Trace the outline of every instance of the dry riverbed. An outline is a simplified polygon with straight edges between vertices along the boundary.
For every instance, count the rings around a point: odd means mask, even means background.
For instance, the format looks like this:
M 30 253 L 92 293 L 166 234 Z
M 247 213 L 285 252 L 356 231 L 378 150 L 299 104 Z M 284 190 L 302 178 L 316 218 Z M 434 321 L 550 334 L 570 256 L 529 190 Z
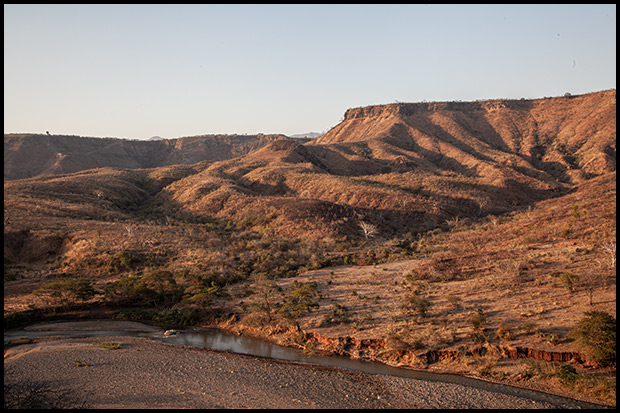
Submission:
M 534 400 L 514 393 L 506 394 L 452 383 L 432 382 L 400 377 L 371 374 L 330 367 L 283 361 L 177 345 L 140 337 L 119 336 L 109 337 L 66 337 L 56 335 L 25 340 L 23 344 L 5 346 L 4 364 L 6 385 L 18 387 L 25 383 L 63 392 L 66 403 L 81 407 L 119 409 L 138 408 L 460 408 L 554 408 L 559 406 L 551 402 Z M 156 328 L 137 323 L 123 322 L 79 323 L 79 330 L 102 328 L 129 331 L 148 331 Z M 103 342 L 119 343 L 118 349 L 103 348 Z

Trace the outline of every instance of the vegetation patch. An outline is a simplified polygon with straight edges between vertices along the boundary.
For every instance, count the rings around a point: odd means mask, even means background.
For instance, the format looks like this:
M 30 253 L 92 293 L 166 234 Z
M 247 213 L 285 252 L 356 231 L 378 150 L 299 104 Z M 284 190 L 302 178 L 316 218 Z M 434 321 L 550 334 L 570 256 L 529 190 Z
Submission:
M 114 342 L 101 342 L 97 344 L 100 347 L 107 350 L 116 350 L 122 348 L 122 343 Z

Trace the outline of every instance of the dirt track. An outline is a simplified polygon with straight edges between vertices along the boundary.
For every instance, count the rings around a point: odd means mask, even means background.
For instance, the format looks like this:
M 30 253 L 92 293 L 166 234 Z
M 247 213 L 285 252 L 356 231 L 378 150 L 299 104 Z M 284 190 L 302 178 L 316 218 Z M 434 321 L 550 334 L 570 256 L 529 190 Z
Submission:
M 552 408 L 558 405 L 450 383 L 430 382 L 406 378 L 370 374 L 328 367 L 308 365 L 170 344 L 139 337 L 82 337 L 74 338 L 56 336 L 35 339 L 30 343 L 5 348 L 5 385 L 27 379 L 59 389 L 71 389 L 71 399 L 77 403 L 85 402 L 88 408 L 366 408 Z M 115 350 L 104 349 L 98 344 L 105 341 L 121 343 L 122 347 Z

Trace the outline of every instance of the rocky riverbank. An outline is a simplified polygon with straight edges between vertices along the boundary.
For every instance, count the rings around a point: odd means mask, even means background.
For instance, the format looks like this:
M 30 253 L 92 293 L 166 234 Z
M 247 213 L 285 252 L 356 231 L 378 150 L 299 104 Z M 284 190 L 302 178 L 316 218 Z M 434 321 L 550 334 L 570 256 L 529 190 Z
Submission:
M 65 337 L 58 335 L 25 340 L 19 345 L 5 346 L 5 389 L 19 390 L 22 395 L 35 388 L 47 389 L 45 396 L 63 395 L 64 407 L 111 408 L 117 409 L 134 408 L 490 408 L 554 408 L 560 406 L 552 402 L 533 399 L 525 393 L 504 393 L 452 383 L 435 382 L 352 371 L 337 368 L 296 363 L 170 344 L 146 338 L 121 336 L 109 337 Z M 111 323 L 106 328 L 122 329 L 123 325 Z M 126 328 L 136 327 L 134 322 Z

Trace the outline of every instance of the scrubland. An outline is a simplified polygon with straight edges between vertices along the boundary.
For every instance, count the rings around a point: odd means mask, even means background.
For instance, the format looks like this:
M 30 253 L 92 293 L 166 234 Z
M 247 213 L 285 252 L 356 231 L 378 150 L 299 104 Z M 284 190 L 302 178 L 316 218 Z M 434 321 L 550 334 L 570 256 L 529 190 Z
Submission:
M 46 175 L 7 181 L 4 186 L 4 329 L 43 319 L 82 317 L 146 320 L 166 326 L 215 326 L 314 352 L 331 352 L 413 368 L 462 373 L 615 406 L 616 214 L 615 131 L 615 91 L 582 97 L 552 99 L 548 102 L 489 103 L 451 108 L 382 108 L 381 115 L 352 110 L 341 124 L 321 138 L 305 143 L 281 138 L 236 158 L 142 169 L 97 168 L 68 174 Z

